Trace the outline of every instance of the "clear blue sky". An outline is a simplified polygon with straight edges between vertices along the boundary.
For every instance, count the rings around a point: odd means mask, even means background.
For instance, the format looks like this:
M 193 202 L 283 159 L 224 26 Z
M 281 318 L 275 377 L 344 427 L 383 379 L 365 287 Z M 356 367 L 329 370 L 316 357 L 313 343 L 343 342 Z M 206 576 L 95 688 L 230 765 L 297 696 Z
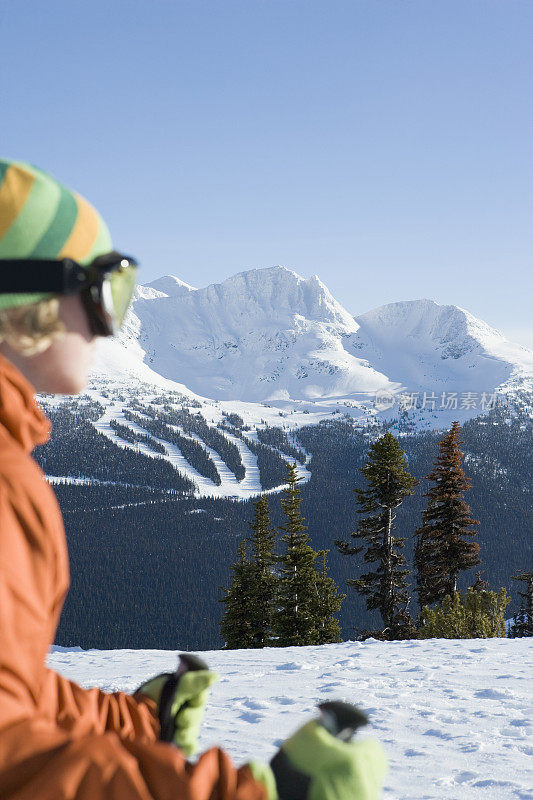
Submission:
M 317 273 L 341 303 L 356 315 L 386 302 L 423 297 L 462 306 L 524 343 L 533 344 L 533 243 L 533 4 L 528 0 L 90 0 L 0 0 L 0 153 L 27 160 L 49 170 L 96 205 L 108 221 L 118 247 L 142 259 L 144 282 L 169 272 L 198 287 L 217 282 L 244 269 L 282 264 L 305 276 Z

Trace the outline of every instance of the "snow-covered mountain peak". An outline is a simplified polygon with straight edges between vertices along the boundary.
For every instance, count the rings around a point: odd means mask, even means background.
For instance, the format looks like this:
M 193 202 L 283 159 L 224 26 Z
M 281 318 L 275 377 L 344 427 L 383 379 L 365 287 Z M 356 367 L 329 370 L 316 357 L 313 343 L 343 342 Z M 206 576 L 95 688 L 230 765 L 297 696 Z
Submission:
M 394 384 L 345 347 L 345 342 L 357 332 L 358 326 L 351 314 L 339 304 L 316 275 L 306 279 L 280 265 L 268 268 L 247 270 L 216 284 L 192 291 L 170 276 L 153 282 L 137 293 L 121 335 L 121 344 L 130 354 L 138 353 L 147 366 L 166 378 L 186 385 L 197 394 L 218 399 L 261 401 L 271 399 L 300 400 L 324 397 L 344 397 L 353 392 L 371 392 L 377 389 L 392 389 Z
M 463 308 L 453 305 L 441 305 L 430 299 L 415 300 L 391 303 L 372 310 L 355 318 L 362 330 L 366 330 L 382 340 L 396 340 L 399 335 L 403 341 L 416 339 L 425 346 L 431 346 L 441 349 L 441 358 L 458 358 L 474 350 L 481 351 L 497 343 L 506 342 L 505 337 L 498 331 Z
M 428 299 L 392 303 L 379 307 L 355 318 L 359 326 L 356 347 L 371 363 L 394 379 L 406 381 L 409 386 L 448 387 L 463 391 L 485 391 L 510 381 L 533 375 L 533 352 L 507 341 L 501 333 L 459 306 L 438 304 Z
M 218 284 L 214 284 L 198 292 L 203 293 L 209 301 L 218 305 L 223 303 L 228 313 L 238 304 L 240 320 L 250 322 L 259 315 L 277 323 L 291 325 L 295 315 L 311 320 L 340 325 L 350 330 L 356 330 L 353 318 L 335 299 L 324 284 L 315 276 L 305 279 L 292 270 L 280 265 L 266 268 L 246 270 L 235 275 Z
M 533 352 L 509 342 L 497 331 L 458 305 L 441 305 L 428 298 L 390 303 L 354 318 L 337 300 L 316 274 L 307 279 L 280 265 L 261 269 L 250 269 L 199 290 L 170 275 L 139 287 L 116 346 L 127 351 L 128 374 L 134 374 L 133 360 L 141 364 L 145 381 L 147 368 L 201 396 L 222 400 L 261 402 L 309 402 L 329 407 L 341 405 L 355 409 L 362 402 L 370 403 L 377 392 L 459 393 L 527 390 L 533 389 Z M 113 366 L 113 375 L 120 369 L 121 357 L 117 351 Z
M 188 284 L 177 277 L 172 275 L 168 275 L 157 279 L 147 284 L 146 287 L 150 287 L 169 297 L 177 297 L 192 291 L 196 291 L 196 288 Z

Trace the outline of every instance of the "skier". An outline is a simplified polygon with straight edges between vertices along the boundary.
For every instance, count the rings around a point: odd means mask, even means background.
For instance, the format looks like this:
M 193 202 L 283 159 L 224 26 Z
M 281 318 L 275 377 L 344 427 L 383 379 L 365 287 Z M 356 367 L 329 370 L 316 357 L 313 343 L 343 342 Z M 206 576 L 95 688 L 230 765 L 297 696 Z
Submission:
M 270 765 L 254 762 L 236 769 L 223 751 L 211 748 L 193 764 L 186 758 L 196 750 L 198 731 L 211 684 L 217 678 L 198 660 L 183 657 L 179 671 L 150 679 L 133 695 L 84 689 L 45 667 L 45 658 L 53 640 L 69 582 L 67 552 L 62 518 L 53 493 L 30 454 L 34 447 L 48 440 L 51 425 L 35 401 L 34 392 L 77 394 L 85 388 L 95 338 L 114 334 L 121 325 L 133 293 L 137 268 L 136 260 L 114 251 L 108 229 L 94 208 L 43 171 L 24 163 L 0 160 L 0 797 L 4 800 L 241 800 L 304 800 L 370 800 L 377 797 L 386 763 L 379 744 L 371 740 L 344 742 L 332 725 L 335 715 L 327 712 L 321 722 L 313 720 L 288 739 Z

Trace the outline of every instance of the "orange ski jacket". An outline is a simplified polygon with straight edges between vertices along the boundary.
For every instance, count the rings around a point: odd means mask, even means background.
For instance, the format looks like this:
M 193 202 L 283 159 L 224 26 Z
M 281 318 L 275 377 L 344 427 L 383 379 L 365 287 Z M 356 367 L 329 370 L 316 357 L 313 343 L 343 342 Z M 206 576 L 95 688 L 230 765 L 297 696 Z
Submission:
M 223 751 L 214 748 L 203 754 L 195 765 L 190 764 L 175 747 L 158 741 L 159 726 L 153 702 L 147 698 L 137 699 L 124 693 L 107 694 L 96 688 L 86 690 L 46 668 L 45 659 L 54 637 L 69 582 L 68 556 L 62 518 L 55 496 L 29 452 L 49 439 L 51 424 L 36 403 L 33 388 L 11 363 L 0 355 L 0 800 L 266 800 L 266 789 L 253 778 L 248 766 L 237 770 Z

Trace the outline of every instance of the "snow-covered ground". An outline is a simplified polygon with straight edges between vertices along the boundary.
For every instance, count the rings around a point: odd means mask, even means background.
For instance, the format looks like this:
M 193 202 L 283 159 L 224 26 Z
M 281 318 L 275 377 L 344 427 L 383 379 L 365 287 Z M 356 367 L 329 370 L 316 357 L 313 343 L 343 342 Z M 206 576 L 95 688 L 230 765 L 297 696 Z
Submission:
M 313 714 L 317 701 L 326 698 L 355 702 L 369 712 L 372 723 L 369 733 L 381 739 L 391 763 L 383 797 L 391 800 L 531 800 L 533 796 L 533 640 L 485 640 L 436 640 L 383 643 L 372 640 L 314 647 L 236 651 L 214 651 L 201 654 L 222 678 L 213 689 L 204 724 L 201 747 L 220 744 L 240 763 L 252 757 L 269 759 L 284 738 Z M 48 664 L 79 684 L 110 690 L 132 691 L 148 676 L 175 668 L 178 652 L 150 650 L 85 651 L 53 648 Z

